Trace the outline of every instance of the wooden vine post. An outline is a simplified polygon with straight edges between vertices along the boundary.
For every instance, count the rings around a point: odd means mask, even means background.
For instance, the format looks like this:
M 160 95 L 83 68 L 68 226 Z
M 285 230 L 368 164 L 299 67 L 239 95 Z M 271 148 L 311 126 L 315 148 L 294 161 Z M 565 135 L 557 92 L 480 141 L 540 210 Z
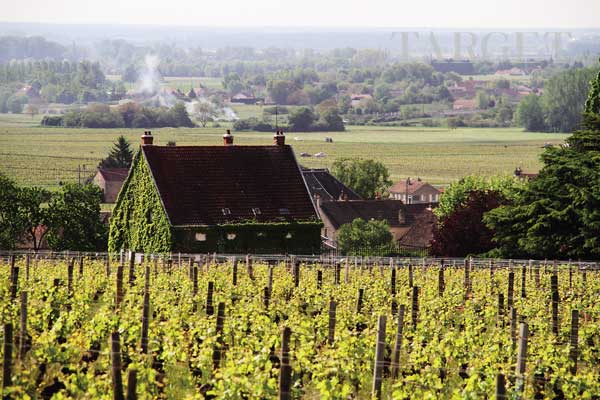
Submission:
M 234 257 L 233 260 L 232 280 L 232 284 L 233 286 L 237 286 L 238 280 L 238 261 L 236 257 Z
M 375 357 L 373 378 L 372 398 L 381 399 L 383 374 L 384 365 L 385 345 L 386 323 L 386 316 L 381 314 L 378 318 L 377 338 L 376 343 Z
M 69 263 L 67 266 L 67 290 L 70 298 L 71 295 L 72 297 L 73 287 L 73 277 L 74 261 L 74 257 Z
M 105 265 L 106 275 L 107 278 L 110 277 L 111 272 L 110 263 L 110 254 L 107 254 L 105 261 Z
M 442 264 L 438 272 L 438 294 L 441 298 L 444 294 L 445 287 L 444 276 L 444 265 L 442 261 Z
M 27 291 L 22 290 L 20 294 L 20 325 L 18 352 L 20 359 L 24 359 L 25 354 L 28 350 L 27 335 Z
M 122 381 L 121 368 L 120 336 L 117 330 L 111 333 L 110 343 L 111 347 L 112 382 L 113 390 L 113 400 L 124 400 L 123 385 Z
M 526 268 L 524 264 L 522 268 L 521 281 L 521 298 L 526 298 Z
M 519 343 L 517 359 L 517 364 L 515 374 L 517 378 L 515 389 L 515 397 L 519 400 L 521 399 L 523 394 L 525 381 L 526 361 L 527 356 L 528 334 L 528 327 L 527 323 L 521 323 L 520 326 Z
M 409 263 L 408 268 L 408 284 L 409 288 L 412 288 L 414 285 L 413 266 L 412 263 Z
M 142 325 L 141 334 L 141 348 L 143 354 L 148 354 L 148 335 L 149 331 L 150 309 L 150 295 L 147 289 L 144 294 L 143 301 Z
M 272 293 L 273 279 L 273 268 L 270 264 L 269 266 L 268 273 L 268 287 L 270 295 Z
M 135 263 L 136 253 L 132 251 L 130 254 L 129 265 L 129 286 L 133 286 L 135 282 Z
M 512 344 L 512 345 L 513 350 L 516 346 L 517 339 L 516 335 L 517 317 L 517 312 L 516 308 L 513 307 L 509 309 L 511 313 L 510 316 L 510 332 Z
M 419 301 L 419 287 L 415 286 L 413 286 L 412 291 L 412 305 L 411 314 L 413 327 L 416 329 L 418 321 Z
M 297 288 L 299 287 L 300 277 L 300 263 L 299 261 L 295 261 L 293 267 L 294 286 Z
M 119 307 L 123 299 L 123 270 L 124 268 L 122 264 L 117 267 L 116 282 L 116 297 L 115 302 L 116 308 L 120 308 Z
M 334 283 L 336 286 L 340 284 L 340 274 L 341 268 L 339 263 L 335 263 L 334 268 Z
M 390 284 L 391 290 L 390 288 L 391 296 L 395 296 L 396 294 L 396 268 L 392 267 L 391 271 Z
M 356 307 L 356 313 L 359 314 L 361 313 L 363 302 L 364 289 L 363 288 L 359 288 L 358 291 L 358 295 Z
M 263 292 L 263 303 L 266 310 L 268 310 L 270 301 L 270 292 L 268 287 L 264 287 Z
M 29 281 L 30 273 L 30 254 L 26 254 L 25 259 L 25 266 L 26 276 L 26 280 Z
M 225 305 L 222 301 L 218 305 L 216 323 L 216 333 L 215 331 L 216 339 L 216 343 L 213 350 L 213 355 L 212 359 L 213 363 L 213 370 L 217 370 L 220 366 L 222 355 L 223 350 L 224 352 L 224 344 L 223 335 L 225 314 Z
M 322 274 L 322 270 L 318 270 L 317 273 L 317 289 L 320 290 L 322 289 L 322 279 L 323 281 Z
M 508 280 L 507 301 L 507 307 L 510 309 L 514 304 L 514 272 L 510 271 L 508 276 Z
M 335 338 L 336 313 L 336 302 L 332 300 L 330 300 L 329 305 L 329 310 L 328 333 L 328 343 L 329 345 L 333 345 Z
M 504 294 L 502 293 L 498 293 L 498 305 L 497 314 L 499 323 L 499 327 L 504 325 L 504 317 L 503 319 L 504 311 Z
M 13 341 L 13 327 L 11 323 L 6 323 L 4 326 L 4 335 L 3 358 L 3 383 L 2 388 L 5 389 L 11 386 L 12 380 L 12 363 Z
M 84 258 L 83 256 L 79 258 L 79 277 L 80 279 L 83 278 L 84 270 Z
M 213 315 L 214 313 L 213 299 L 214 283 L 213 281 L 209 281 L 208 284 L 207 294 L 206 301 L 206 314 L 209 315 Z
M 506 392 L 506 380 L 504 375 L 502 374 L 497 374 L 496 379 L 496 400 L 505 400 L 507 399 Z
M 291 379 L 292 367 L 291 369 L 289 350 L 290 352 L 290 344 L 291 330 L 289 327 L 285 327 L 282 334 L 281 355 L 281 359 L 279 381 L 279 400 L 292 400 L 291 391 Z
M 349 275 L 350 269 L 348 256 L 345 260 L 344 277 L 344 281 L 347 285 L 348 284 L 350 280 Z
M 392 366 L 391 373 L 392 379 L 397 379 L 399 372 L 399 363 L 401 347 L 402 343 L 403 325 L 405 310 L 405 305 L 400 305 L 398 315 L 398 319 L 396 337 L 392 357 L 391 368 Z
M 194 300 L 197 295 L 198 293 L 198 274 L 199 272 L 198 265 L 194 265 L 192 273 L 192 285 Z
M 248 255 L 247 253 L 245 261 L 247 273 L 248 277 L 252 280 L 256 279 L 255 278 L 254 276 L 253 265 L 253 261 L 249 253 Z
M 559 331 L 558 311 L 559 307 L 559 303 L 558 280 L 558 275 L 551 275 L 551 284 L 552 306 L 552 330 L 554 335 L 558 335 Z
M 575 375 L 577 373 L 578 353 L 579 355 L 578 346 L 579 316 L 579 311 L 575 309 L 571 311 L 571 320 L 570 343 L 569 356 L 571 363 L 570 370 L 571 374 Z
M 126 400 L 136 400 L 137 398 L 137 390 L 136 392 L 137 384 L 137 370 L 131 368 L 128 372 L 127 387 L 127 391 Z

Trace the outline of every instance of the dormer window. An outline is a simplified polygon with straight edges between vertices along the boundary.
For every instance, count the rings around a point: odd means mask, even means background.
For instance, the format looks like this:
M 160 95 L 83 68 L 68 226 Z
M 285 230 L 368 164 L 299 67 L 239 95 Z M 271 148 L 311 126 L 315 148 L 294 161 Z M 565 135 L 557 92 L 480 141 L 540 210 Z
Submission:
M 252 208 L 252 211 L 255 216 L 257 216 L 261 214 L 261 212 L 260 208 Z
M 231 214 L 231 212 L 229 208 L 222 208 L 222 210 L 221 210 L 223 214 L 224 215 L 226 216 Z
M 227 239 L 230 240 L 234 240 L 236 238 L 236 234 L 234 233 L 228 233 L 227 235 Z
M 402 225 L 406 223 L 406 219 L 404 210 L 400 209 L 398 212 L 398 223 Z
M 204 233 L 198 232 L 196 233 L 195 234 L 195 240 L 198 241 L 206 241 L 206 234 Z

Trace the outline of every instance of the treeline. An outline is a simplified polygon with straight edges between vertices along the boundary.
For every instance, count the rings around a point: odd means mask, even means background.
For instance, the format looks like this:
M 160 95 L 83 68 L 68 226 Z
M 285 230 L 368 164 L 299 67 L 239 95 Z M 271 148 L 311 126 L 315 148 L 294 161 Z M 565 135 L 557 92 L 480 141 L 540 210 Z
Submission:
M 287 124 L 282 123 L 278 126 L 288 131 L 297 132 L 324 131 L 345 131 L 344 123 L 338 111 L 335 107 L 319 111 L 309 107 L 299 107 L 287 115 Z M 247 119 L 239 120 L 234 123 L 234 129 L 240 131 L 260 131 L 264 132 L 273 131 L 277 128 L 271 122 L 264 120 L 260 121 L 258 118 L 249 118 Z M 287 114 L 287 109 L 284 109 Z
M 61 116 L 44 116 L 41 122 L 42 125 L 47 126 L 79 127 L 88 128 L 149 128 L 172 127 L 195 127 L 183 103 L 177 103 L 172 108 L 163 107 L 153 108 L 140 106 L 134 103 L 126 103 L 112 110 L 108 105 L 102 104 L 94 104 L 89 106 L 85 109 L 70 111 Z
M 112 101 L 123 98 L 126 91 L 123 84 L 108 81 L 105 76 L 99 63 L 86 61 L 78 62 L 42 60 L 43 61 L 23 61 L 0 64 L 0 112 L 10 111 L 16 113 L 21 111 L 22 105 L 35 100 L 39 100 L 49 103 L 61 103 L 65 104 Z M 20 107 L 12 105 L 16 102 L 20 103 Z
M 49 41 L 42 37 L 37 36 L 29 37 L 6 36 L 0 38 L 0 63 L 5 63 L 12 60 L 33 59 L 62 59 L 70 55 L 67 48 L 57 43 Z
M 528 131 L 547 132 L 570 132 L 578 128 L 582 120 L 582 113 L 591 81 L 597 72 L 598 68 L 584 68 L 564 71 L 551 78 L 545 84 L 542 96 L 533 94 L 522 99 L 516 111 L 516 121 Z

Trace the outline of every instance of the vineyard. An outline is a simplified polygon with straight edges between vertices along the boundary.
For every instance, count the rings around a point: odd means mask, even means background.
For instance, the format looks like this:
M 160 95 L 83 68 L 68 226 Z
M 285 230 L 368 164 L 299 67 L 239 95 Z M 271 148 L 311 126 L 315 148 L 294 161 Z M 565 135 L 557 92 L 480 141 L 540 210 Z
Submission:
M 596 264 L 466 260 L 457 262 L 429 259 L 325 259 L 195 256 L 109 257 L 105 254 L 80 256 L 60 253 L 51 257 L 22 255 L 0 257 L 0 308 L 4 330 L 1 341 L 3 397 L 9 399 L 356 399 L 600 399 L 600 279 Z

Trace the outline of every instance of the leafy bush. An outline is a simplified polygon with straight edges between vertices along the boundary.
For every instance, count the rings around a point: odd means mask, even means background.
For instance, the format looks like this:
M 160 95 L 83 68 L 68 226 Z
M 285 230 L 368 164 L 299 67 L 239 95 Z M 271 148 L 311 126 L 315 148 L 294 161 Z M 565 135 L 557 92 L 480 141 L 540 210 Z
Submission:
M 41 121 L 41 125 L 44 126 L 62 126 L 63 124 L 63 117 L 61 116 L 44 116 Z

